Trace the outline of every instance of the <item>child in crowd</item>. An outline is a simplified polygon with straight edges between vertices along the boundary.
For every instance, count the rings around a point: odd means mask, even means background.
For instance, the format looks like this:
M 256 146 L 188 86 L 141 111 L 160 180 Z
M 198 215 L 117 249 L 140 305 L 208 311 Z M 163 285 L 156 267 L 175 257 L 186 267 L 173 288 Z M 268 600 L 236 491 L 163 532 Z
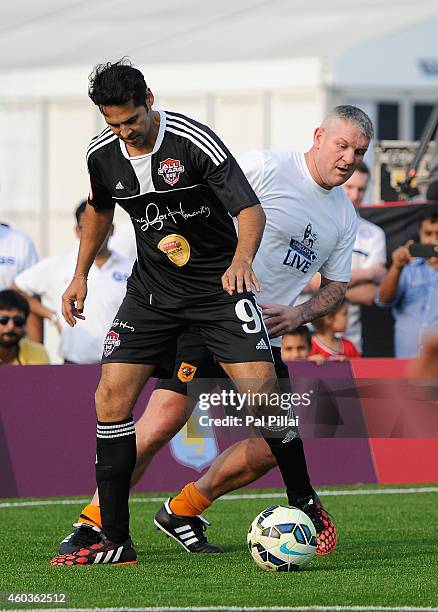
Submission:
M 300 326 L 282 336 L 281 355 L 283 361 L 305 360 L 314 362 L 318 365 L 325 364 L 326 358 L 319 354 L 311 355 L 312 345 L 310 329 L 306 325 Z
M 281 355 L 283 361 L 307 360 L 311 350 L 312 349 L 311 336 L 310 330 L 305 326 L 300 326 L 295 329 L 287 333 L 282 336 Z
M 348 301 L 343 301 L 335 311 L 311 322 L 315 329 L 311 342 L 312 342 L 311 356 L 321 355 L 326 359 L 339 361 L 344 359 L 361 357 L 361 355 L 353 343 L 341 335 L 346 329 L 348 322 Z

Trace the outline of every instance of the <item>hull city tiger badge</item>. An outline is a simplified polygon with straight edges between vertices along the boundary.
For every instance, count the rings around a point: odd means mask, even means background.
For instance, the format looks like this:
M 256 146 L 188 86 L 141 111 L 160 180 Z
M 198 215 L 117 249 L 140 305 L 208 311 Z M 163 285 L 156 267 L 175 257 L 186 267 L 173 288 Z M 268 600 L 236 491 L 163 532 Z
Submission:
M 171 234 L 162 239 L 158 244 L 158 249 L 167 255 L 167 256 L 176 266 L 181 267 L 185 265 L 189 261 L 190 255 L 190 246 L 187 240 L 183 236 L 176 234 Z
M 179 380 L 184 383 L 187 383 L 193 380 L 197 369 L 197 367 L 192 365 L 182 361 L 177 375 Z
M 166 183 L 172 186 L 179 181 L 180 175 L 184 171 L 184 167 L 179 160 L 170 158 L 165 159 L 167 160 L 160 161 L 160 166 L 158 170 L 158 175 L 161 176 Z
M 121 344 L 119 333 L 113 331 L 109 331 L 107 335 L 104 342 L 103 353 L 106 358 Z

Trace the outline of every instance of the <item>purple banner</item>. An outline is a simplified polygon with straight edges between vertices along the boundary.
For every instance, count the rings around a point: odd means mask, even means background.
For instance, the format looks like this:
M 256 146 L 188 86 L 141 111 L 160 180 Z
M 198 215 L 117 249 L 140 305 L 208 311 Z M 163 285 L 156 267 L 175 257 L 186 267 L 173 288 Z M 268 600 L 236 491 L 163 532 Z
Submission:
M 4 366 L 0 367 L 0 497 L 35 497 L 89 495 L 95 488 L 94 462 L 95 454 L 95 429 L 94 394 L 100 371 L 100 366 Z M 213 437 L 202 439 L 182 433 L 158 453 L 142 480 L 134 490 L 143 492 L 177 491 L 189 481 L 196 480 L 220 452 L 230 444 L 226 439 Z M 377 482 L 367 439 L 318 439 L 304 440 L 312 481 L 316 486 Z M 313 364 L 295 363 L 290 365 L 291 374 L 298 381 L 300 377 L 311 378 L 323 374 L 325 378 L 351 378 L 350 366 L 346 363 L 326 364 L 323 371 Z M 276 468 L 252 485 L 258 487 L 282 487 L 282 481 Z M 135 417 L 140 417 L 155 383 L 151 380 L 142 393 L 136 406 Z

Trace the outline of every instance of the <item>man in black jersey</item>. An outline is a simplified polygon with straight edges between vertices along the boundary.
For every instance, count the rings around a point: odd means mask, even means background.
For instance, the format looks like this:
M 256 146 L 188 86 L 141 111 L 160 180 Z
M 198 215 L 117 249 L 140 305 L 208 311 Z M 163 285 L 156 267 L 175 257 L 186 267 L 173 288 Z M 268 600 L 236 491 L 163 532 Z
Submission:
M 87 155 L 91 186 L 74 277 L 63 296 L 63 316 L 71 326 L 84 317 L 84 303 L 87 292 L 87 274 L 97 251 L 109 230 L 117 202 L 130 215 L 136 234 L 138 257 L 127 285 L 127 292 L 104 343 L 101 378 L 96 393 L 97 433 L 96 477 L 99 492 L 104 538 L 90 547 L 53 559 L 53 565 L 78 565 L 94 563 L 136 563 L 136 553 L 129 535 L 128 499 L 131 477 L 136 462 L 136 441 L 132 409 L 144 384 L 153 373 L 169 374 L 174 363 L 177 339 L 185 329 L 196 323 L 204 343 L 240 391 L 253 393 L 268 392 L 275 388 L 275 374 L 268 336 L 250 287 L 260 288 L 251 265 L 262 235 L 265 217 L 257 198 L 236 161 L 217 136 L 207 127 L 180 114 L 152 110 L 153 97 L 140 71 L 123 61 L 97 66 L 90 78 L 89 96 L 102 112 L 108 127 L 91 141 Z M 287 469 L 287 459 L 283 452 L 276 460 Z M 238 239 L 231 216 L 238 217 Z M 261 405 L 256 408 L 261 415 L 267 407 Z

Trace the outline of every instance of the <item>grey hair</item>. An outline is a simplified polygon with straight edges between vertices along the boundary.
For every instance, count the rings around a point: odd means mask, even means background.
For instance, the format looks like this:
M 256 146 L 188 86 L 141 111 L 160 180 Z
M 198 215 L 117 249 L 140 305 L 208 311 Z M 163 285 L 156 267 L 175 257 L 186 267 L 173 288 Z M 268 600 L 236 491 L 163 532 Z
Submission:
M 374 130 L 372 122 L 368 115 L 364 111 L 357 107 L 352 105 L 340 105 L 333 108 L 328 114 L 324 120 L 323 125 L 334 119 L 342 119 L 349 122 L 361 131 L 362 134 L 370 140 L 374 137 Z

